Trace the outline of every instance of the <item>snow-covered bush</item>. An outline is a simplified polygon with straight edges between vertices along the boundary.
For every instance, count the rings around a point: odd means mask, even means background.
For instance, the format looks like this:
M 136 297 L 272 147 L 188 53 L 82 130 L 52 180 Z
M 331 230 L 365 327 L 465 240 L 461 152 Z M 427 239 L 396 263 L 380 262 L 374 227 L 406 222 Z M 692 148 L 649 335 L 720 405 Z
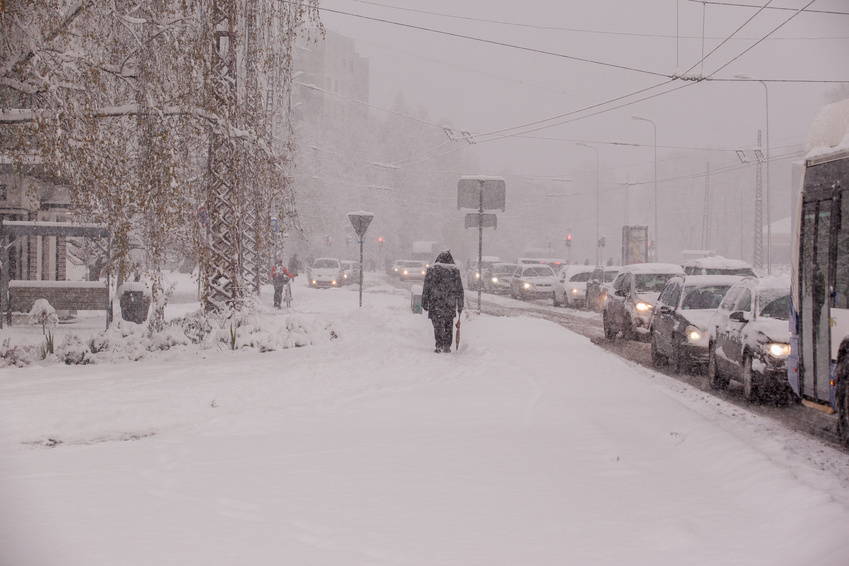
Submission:
M 30 320 L 32 324 L 42 324 L 43 334 L 47 334 L 47 327 L 58 325 L 58 317 L 56 314 L 55 310 L 46 299 L 41 298 L 36 300 L 28 314 Z

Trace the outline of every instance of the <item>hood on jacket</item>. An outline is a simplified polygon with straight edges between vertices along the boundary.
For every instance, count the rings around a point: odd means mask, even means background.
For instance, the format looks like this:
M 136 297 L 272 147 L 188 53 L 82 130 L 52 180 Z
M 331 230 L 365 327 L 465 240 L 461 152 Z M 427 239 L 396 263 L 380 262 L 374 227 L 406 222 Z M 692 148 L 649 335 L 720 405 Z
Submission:
M 440 252 L 435 261 L 435 263 L 450 264 L 454 264 L 454 261 L 450 251 L 447 250 Z

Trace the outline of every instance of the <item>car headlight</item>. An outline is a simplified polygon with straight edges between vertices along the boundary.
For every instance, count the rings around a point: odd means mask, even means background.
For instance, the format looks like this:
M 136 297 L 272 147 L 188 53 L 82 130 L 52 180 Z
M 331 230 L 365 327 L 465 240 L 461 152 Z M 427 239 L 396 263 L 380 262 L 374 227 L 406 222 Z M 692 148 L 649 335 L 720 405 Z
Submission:
M 529 289 L 532 287 L 531 283 L 525 282 L 522 283 L 523 288 L 528 289 Z
M 635 308 L 639 311 L 644 313 L 649 311 L 652 309 L 652 305 L 649 304 L 644 302 L 638 302 L 635 304 Z
M 786 343 L 771 343 L 766 345 L 767 353 L 776 358 L 784 358 L 790 354 L 790 345 Z
M 496 277 L 492 277 L 491 282 L 494 283 L 498 283 L 498 278 Z
M 316 285 L 317 284 L 317 280 L 313 279 L 312 282 L 313 285 Z
M 571 290 L 572 294 L 576 294 L 578 291 L 578 290 L 574 288 L 572 289 Z
M 480 273 L 475 273 L 475 278 L 478 279 L 480 278 Z
M 697 342 L 701 340 L 704 336 L 704 332 L 697 327 L 693 326 L 687 326 L 685 332 L 687 339 L 691 342 Z

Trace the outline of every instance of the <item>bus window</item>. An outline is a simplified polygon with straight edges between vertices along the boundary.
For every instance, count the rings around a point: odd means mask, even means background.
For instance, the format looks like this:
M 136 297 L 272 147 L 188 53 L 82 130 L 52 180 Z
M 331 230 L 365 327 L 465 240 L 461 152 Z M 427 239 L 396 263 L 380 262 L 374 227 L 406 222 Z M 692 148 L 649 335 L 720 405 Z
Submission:
M 834 287 L 834 308 L 849 309 L 849 261 L 846 260 L 849 258 L 849 194 L 845 193 L 842 195 L 841 212 L 841 224 L 837 236 L 837 244 L 836 263 Z

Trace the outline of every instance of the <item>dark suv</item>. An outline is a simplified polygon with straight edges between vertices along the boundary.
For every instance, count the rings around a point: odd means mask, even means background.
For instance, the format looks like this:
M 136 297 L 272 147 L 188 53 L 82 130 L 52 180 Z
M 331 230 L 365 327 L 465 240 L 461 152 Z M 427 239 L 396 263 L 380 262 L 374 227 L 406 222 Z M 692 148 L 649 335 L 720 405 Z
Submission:
M 683 275 L 683 270 L 680 265 L 659 263 L 649 263 L 624 266 L 611 285 L 611 289 L 605 301 L 603 311 L 603 324 L 605 337 L 612 341 L 620 331 L 626 339 L 648 339 L 653 305 L 669 279 L 676 275 Z

